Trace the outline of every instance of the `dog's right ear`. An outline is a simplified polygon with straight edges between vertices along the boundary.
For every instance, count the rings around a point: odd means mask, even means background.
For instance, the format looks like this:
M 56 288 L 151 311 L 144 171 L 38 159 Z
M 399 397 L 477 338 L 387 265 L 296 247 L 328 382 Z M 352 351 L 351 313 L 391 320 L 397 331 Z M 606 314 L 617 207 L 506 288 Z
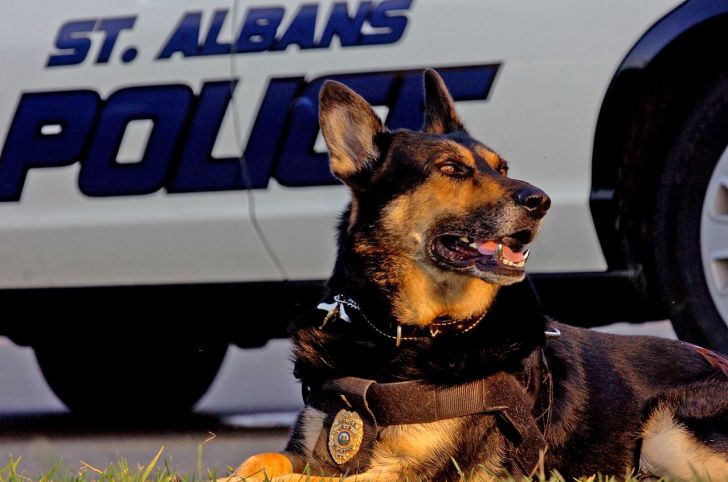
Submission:
M 321 89 L 319 107 L 319 120 L 322 133 L 330 154 L 331 169 L 333 174 L 351 187 L 355 187 L 357 176 L 370 168 L 379 155 L 375 139 L 378 134 L 385 131 L 381 121 L 367 101 L 346 86 L 336 81 L 327 80 Z

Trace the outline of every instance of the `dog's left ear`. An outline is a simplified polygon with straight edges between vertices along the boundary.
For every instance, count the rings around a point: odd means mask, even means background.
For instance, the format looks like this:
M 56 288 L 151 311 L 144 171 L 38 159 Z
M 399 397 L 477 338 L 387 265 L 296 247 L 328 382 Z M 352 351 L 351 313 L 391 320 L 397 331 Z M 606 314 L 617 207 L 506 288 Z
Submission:
M 330 154 L 331 169 L 334 175 L 353 188 L 357 187 L 357 181 L 361 174 L 371 168 L 373 163 L 380 155 L 376 142 L 377 135 L 385 131 L 381 121 L 367 101 L 352 90 L 339 82 L 329 80 L 324 83 L 320 93 L 319 110 L 319 120 L 322 133 Z
M 441 76 L 434 69 L 426 69 L 424 73 L 425 101 L 425 119 L 422 131 L 432 134 L 442 134 L 457 131 L 466 131 L 456 112 L 454 102 Z

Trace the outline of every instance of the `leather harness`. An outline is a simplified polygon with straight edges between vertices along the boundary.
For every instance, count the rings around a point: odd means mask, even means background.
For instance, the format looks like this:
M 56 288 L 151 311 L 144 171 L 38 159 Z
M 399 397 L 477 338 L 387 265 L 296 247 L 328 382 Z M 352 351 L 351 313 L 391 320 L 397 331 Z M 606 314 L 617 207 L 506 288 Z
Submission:
M 501 371 L 488 377 L 464 384 L 439 387 L 420 381 L 380 383 L 371 380 L 353 377 L 346 377 L 328 380 L 320 387 L 312 389 L 307 404 L 325 413 L 326 417 L 314 451 L 314 456 L 330 468 L 341 473 L 355 474 L 365 471 L 369 466 L 375 443 L 383 427 L 394 425 L 419 424 L 473 415 L 488 415 L 497 417 L 497 422 L 511 445 L 510 459 L 513 463 L 508 469 L 515 478 L 532 476 L 538 467 L 542 456 L 548 448 L 541 429 L 532 413 L 533 400 L 525 388 L 513 375 Z M 329 446 L 329 435 L 337 413 L 342 410 L 353 410 L 361 417 L 364 426 L 361 446 L 353 458 L 344 463 L 337 463 L 332 456 Z

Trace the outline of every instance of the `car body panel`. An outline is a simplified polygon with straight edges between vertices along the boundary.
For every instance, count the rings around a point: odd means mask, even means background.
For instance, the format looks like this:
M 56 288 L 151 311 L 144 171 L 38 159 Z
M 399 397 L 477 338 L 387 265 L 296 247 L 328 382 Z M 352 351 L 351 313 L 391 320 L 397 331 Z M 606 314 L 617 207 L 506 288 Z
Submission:
M 148 176 L 131 180 L 141 191 L 126 195 L 118 181 L 82 175 L 96 160 L 77 162 L 79 158 L 116 141 L 111 134 L 92 127 L 87 133 L 81 153 L 60 167 L 30 167 L 19 200 L 0 201 L 0 288 L 192 283 L 326 278 L 333 264 L 335 215 L 345 206 L 347 195 L 343 186 L 282 186 L 275 173 L 257 172 L 255 152 L 243 159 L 247 170 L 234 170 L 244 146 L 249 147 L 256 119 L 275 123 L 275 115 L 289 115 L 288 105 L 268 107 L 263 100 L 274 79 L 300 78 L 296 96 L 306 83 L 329 75 L 494 65 L 498 70 L 485 99 L 458 101 L 458 109 L 469 130 L 509 160 L 512 176 L 530 181 L 548 192 L 554 204 L 533 251 L 531 269 L 540 272 L 604 271 L 606 266 L 589 212 L 590 167 L 595 125 L 603 96 L 622 59 L 649 27 L 678 4 L 673 0 L 591 2 L 564 0 L 549 4 L 495 1 L 457 1 L 373 2 L 374 8 L 397 7 L 384 16 L 407 18 L 402 36 L 391 43 L 342 47 L 335 38 L 327 48 L 301 49 L 294 44 L 283 51 L 224 52 L 226 43 L 233 43 L 251 9 L 270 8 L 270 3 L 238 0 L 106 2 L 11 2 L 0 37 L 6 68 L 0 74 L 6 101 L 0 104 L 0 132 L 4 141 L 2 166 L 10 157 L 8 144 L 24 93 L 84 91 L 93 98 L 95 126 L 109 110 L 123 116 L 123 94 L 148 95 L 133 88 L 161 89 L 190 106 L 178 107 L 185 116 L 177 136 L 164 187 L 150 188 Z M 241 177 L 232 188 L 201 192 L 173 185 L 184 157 L 205 125 L 218 122 L 210 117 L 194 118 L 207 87 L 223 94 L 228 81 L 232 98 L 214 129 L 213 158 L 224 158 L 229 171 Z M 107 61 L 102 62 L 103 32 L 68 34 L 68 38 L 91 38 L 91 47 L 82 63 L 48 67 L 49 57 L 77 52 L 73 48 L 59 49 L 59 34 L 70 21 L 135 17 L 134 26 L 120 32 Z M 142 156 L 153 132 L 151 126 L 133 122 L 126 125 L 117 159 L 132 164 Z M 198 45 L 221 52 L 213 55 L 160 54 L 186 21 L 185 31 L 196 33 Z M 300 2 L 286 2 L 276 7 L 286 10 L 277 37 L 302 15 Z M 319 39 L 335 2 L 321 1 L 315 21 Z M 388 30 L 363 25 L 362 36 Z M 265 188 L 245 190 L 263 176 Z M 124 61 L 131 47 L 137 48 L 137 57 Z M 353 13 L 362 3 L 350 1 L 346 5 Z M 298 126 L 292 125 L 284 131 L 290 137 Z M 220 32 L 210 37 L 214 25 Z

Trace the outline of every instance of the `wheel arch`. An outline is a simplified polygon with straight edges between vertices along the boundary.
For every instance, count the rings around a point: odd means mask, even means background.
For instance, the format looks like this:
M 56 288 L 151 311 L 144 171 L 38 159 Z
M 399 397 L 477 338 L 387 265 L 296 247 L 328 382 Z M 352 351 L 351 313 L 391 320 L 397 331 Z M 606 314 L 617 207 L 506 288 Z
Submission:
M 720 57 L 717 47 L 728 40 L 728 2 L 711 0 L 688 0 L 654 24 L 640 39 L 628 53 L 614 75 L 605 95 L 597 122 L 593 150 L 590 207 L 600 243 L 610 271 L 625 271 L 633 273 L 634 282 L 651 300 L 657 297 L 648 281 L 651 277 L 646 242 L 649 238 L 649 210 L 656 191 L 659 170 L 676 132 L 697 101 L 712 84 L 721 71 L 728 67 L 728 61 Z M 711 48 L 712 55 L 695 55 Z

